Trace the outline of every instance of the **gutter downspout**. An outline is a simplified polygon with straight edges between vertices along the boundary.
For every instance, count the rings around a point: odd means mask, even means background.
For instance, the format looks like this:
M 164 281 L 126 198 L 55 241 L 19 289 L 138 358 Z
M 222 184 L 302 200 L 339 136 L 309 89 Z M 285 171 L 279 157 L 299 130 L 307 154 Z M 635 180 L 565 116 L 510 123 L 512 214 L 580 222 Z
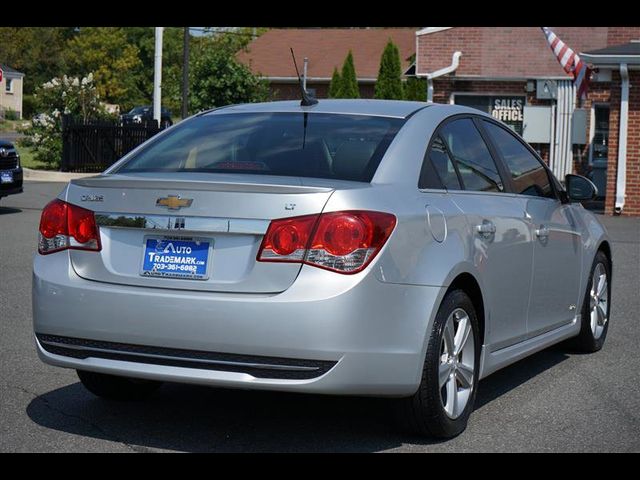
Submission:
M 433 79 L 449 74 L 455 71 L 459 66 L 459 60 L 463 53 L 457 50 L 452 57 L 452 62 L 450 66 L 441 69 L 434 72 L 428 73 L 416 73 L 415 77 L 425 77 L 427 80 L 427 101 L 432 103 L 433 99 Z
M 618 214 L 621 213 L 625 203 L 626 183 L 626 168 L 627 146 L 628 112 L 629 88 L 629 77 L 627 63 L 620 63 L 621 89 L 621 98 L 620 109 L 619 132 L 618 153 L 617 168 L 616 195 L 614 211 Z

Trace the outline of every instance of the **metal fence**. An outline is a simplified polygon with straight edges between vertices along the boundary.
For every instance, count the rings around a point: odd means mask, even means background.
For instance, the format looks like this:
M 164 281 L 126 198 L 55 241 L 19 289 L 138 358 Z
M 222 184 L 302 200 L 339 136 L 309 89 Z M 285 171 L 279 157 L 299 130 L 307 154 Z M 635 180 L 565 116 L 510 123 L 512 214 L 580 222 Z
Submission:
M 160 131 L 155 121 L 138 124 L 123 124 L 116 122 L 97 120 L 84 122 L 65 116 L 62 123 L 63 148 L 62 153 L 61 170 L 75 172 L 100 172 L 110 166 L 127 153 Z

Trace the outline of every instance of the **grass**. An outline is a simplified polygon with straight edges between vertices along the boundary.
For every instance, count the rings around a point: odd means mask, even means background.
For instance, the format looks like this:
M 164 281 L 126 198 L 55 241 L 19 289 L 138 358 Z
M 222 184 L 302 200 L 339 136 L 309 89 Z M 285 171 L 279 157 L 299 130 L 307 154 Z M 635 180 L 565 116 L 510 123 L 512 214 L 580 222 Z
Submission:
M 17 131 L 18 127 L 19 127 L 24 123 L 27 121 L 23 120 L 12 120 L 0 119 L 0 132 L 4 132 Z
M 18 151 L 20 155 L 20 160 L 21 166 L 29 169 L 48 170 L 52 169 L 50 165 L 38 161 L 34 158 L 34 154 L 32 149 L 28 147 L 23 147 L 17 146 Z

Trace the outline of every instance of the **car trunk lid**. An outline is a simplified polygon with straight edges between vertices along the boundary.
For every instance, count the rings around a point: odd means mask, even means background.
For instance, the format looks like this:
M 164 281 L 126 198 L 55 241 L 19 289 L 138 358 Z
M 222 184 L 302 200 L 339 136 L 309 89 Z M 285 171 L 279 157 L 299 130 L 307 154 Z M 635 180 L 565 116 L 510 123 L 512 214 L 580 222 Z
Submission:
M 101 252 L 70 251 L 72 266 L 79 276 L 89 280 L 147 287 L 241 293 L 275 293 L 283 291 L 295 281 L 301 264 L 275 264 L 255 261 L 261 241 L 272 219 L 320 213 L 334 190 L 327 181 L 276 176 L 188 173 L 125 174 L 106 175 L 74 180 L 70 183 L 66 193 L 65 201 L 94 211 L 99 228 L 102 247 Z M 168 256 L 156 257 L 153 253 L 173 256 L 173 264 L 181 262 L 201 262 L 198 272 L 180 271 L 159 272 Z M 192 247 L 203 251 L 189 255 L 197 259 L 176 261 L 176 256 Z

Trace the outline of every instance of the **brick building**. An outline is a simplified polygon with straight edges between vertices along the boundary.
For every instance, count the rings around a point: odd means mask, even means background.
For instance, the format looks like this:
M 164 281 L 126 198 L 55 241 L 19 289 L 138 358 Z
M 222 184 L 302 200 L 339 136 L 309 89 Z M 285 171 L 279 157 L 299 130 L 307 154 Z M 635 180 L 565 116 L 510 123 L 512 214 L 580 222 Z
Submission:
M 640 27 L 549 27 L 569 46 L 594 68 L 587 100 L 581 103 L 576 102 L 575 88 L 550 50 L 544 35 L 538 27 L 428 27 L 416 32 L 416 64 L 407 72 L 428 79 L 433 101 L 468 105 L 488 112 L 504 121 L 521 134 L 541 155 L 560 179 L 567 173 L 576 172 L 589 176 L 598 187 L 606 214 L 619 213 L 626 215 L 640 215 L 640 42 Z
M 238 53 L 238 60 L 250 67 L 253 72 L 268 80 L 274 99 L 290 99 L 299 97 L 299 86 L 291 56 L 290 47 L 294 49 L 301 75 L 303 66 L 302 61 L 303 57 L 308 57 L 307 89 L 319 98 L 326 98 L 330 81 L 335 67 L 340 71 L 348 52 L 352 51 L 361 98 L 373 98 L 382 52 L 390 38 L 399 48 L 403 70 L 408 68 L 416 46 L 415 28 L 391 28 L 359 29 L 339 28 L 333 29 L 323 28 L 321 29 L 271 29 L 250 43 L 247 51 Z

